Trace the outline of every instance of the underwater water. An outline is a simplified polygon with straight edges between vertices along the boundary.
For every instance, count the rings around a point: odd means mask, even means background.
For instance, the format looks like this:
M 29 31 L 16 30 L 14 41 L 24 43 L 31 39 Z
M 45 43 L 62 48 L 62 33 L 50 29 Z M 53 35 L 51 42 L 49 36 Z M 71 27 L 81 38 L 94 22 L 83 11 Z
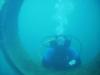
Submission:
M 99 31 L 100 25 L 100 1 L 98 0 L 4 0 L 0 0 L 0 75 L 50 75 L 100 75 L 100 46 L 99 48 L 100 42 L 99 44 L 100 38 L 100 29 Z M 75 49 L 79 54 L 81 58 L 82 63 L 80 67 L 72 70 L 64 71 L 59 71 L 57 72 L 46 69 L 42 66 L 41 62 L 43 55 L 44 54 L 46 50 L 43 44 L 46 40 L 50 38 L 50 37 L 63 32 L 63 28 L 64 29 L 64 33 L 67 37 L 71 39 L 71 47 Z

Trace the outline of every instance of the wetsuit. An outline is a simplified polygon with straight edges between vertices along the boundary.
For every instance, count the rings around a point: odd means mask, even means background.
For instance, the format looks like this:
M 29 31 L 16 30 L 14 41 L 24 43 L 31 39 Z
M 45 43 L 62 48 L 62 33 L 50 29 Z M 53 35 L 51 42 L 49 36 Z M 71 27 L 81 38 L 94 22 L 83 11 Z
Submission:
M 57 44 L 57 40 L 50 41 L 50 45 L 47 49 L 47 51 L 44 56 L 43 59 L 43 63 L 44 67 L 57 70 L 65 70 L 71 68 L 78 67 L 80 64 L 81 63 L 79 54 L 78 53 L 78 52 L 73 49 L 72 49 L 68 46 L 70 46 L 70 41 L 69 44 L 66 38 L 64 45 L 61 45 L 61 46 Z

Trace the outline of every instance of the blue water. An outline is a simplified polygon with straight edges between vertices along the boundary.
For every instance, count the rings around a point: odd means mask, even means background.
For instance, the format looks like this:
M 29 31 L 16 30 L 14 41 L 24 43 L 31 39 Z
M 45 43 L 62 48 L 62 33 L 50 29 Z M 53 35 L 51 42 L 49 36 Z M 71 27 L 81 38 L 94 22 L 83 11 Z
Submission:
M 95 62 L 96 57 L 97 55 L 97 59 L 99 59 L 99 55 L 98 57 L 97 54 L 99 54 L 100 50 L 99 44 L 100 32 L 99 27 L 100 29 L 100 21 L 99 23 L 100 15 L 100 1 L 98 0 L 17 0 L 19 1 L 14 0 L 13 3 L 11 0 L 7 0 L 8 4 L 9 3 L 11 2 L 10 6 L 6 6 L 5 12 L 1 13 L 3 14 L 3 19 L 0 11 L 0 15 L 0 63 L 0 75 L 18 75 L 22 74 L 29 75 L 39 75 L 43 74 L 48 75 L 74 75 L 79 74 L 77 75 L 82 75 L 82 73 L 86 75 L 92 75 L 90 74 L 96 75 L 96 73 L 91 73 L 91 66 L 89 65 L 96 65 L 91 62 Z M 41 65 L 41 59 L 45 51 L 46 51 L 44 46 L 43 45 L 44 42 L 52 36 L 56 34 L 56 29 L 60 24 L 64 25 L 65 32 L 64 32 L 72 41 L 71 47 L 72 47 L 80 53 L 81 61 L 82 59 L 82 64 L 80 68 L 78 69 L 67 72 L 58 72 L 58 73 L 46 70 Z M 5 8 L 2 8 L 3 2 L 3 0 L 0 0 L 0 9 L 1 11 Z M 98 75 L 100 74 L 99 70 L 94 70 L 92 71 L 96 71 Z M 11 13 L 10 12 L 11 9 L 16 10 Z M 20 9 L 16 7 L 16 6 L 20 6 Z M 21 5 L 21 1 L 23 2 L 22 6 L 19 5 Z M 13 7 L 14 5 L 15 9 L 11 7 Z M 1 45 L 3 45 L 4 44 L 3 48 Z M 56 5 L 58 2 L 58 6 Z M 90 66 L 89 67 L 89 68 L 86 67 Z M 19 16 L 18 14 L 19 11 Z
M 33 56 L 31 57 L 34 57 L 34 50 L 39 51 L 39 50 L 41 51 L 39 47 L 42 46 L 41 41 L 44 41 L 45 37 L 47 37 L 53 35 L 54 35 L 56 27 L 57 27 L 57 23 L 53 19 L 52 17 L 57 14 L 54 8 L 54 7 L 57 1 L 48 0 L 44 1 L 39 1 L 41 2 L 29 0 L 28 1 L 26 0 L 23 5 L 22 8 L 19 18 L 19 33 L 22 43 L 24 47 L 24 48 L 28 49 L 29 54 Z M 66 14 L 65 13 L 64 18 L 66 18 L 68 22 L 68 24 L 66 24 L 66 35 L 72 35 L 72 39 L 73 38 L 75 37 L 79 39 L 82 45 L 81 55 L 82 55 L 83 62 L 86 63 L 90 61 L 96 54 L 98 50 L 98 36 L 99 18 L 99 8 L 97 4 L 96 5 L 96 1 L 92 0 L 93 1 L 88 0 L 80 1 L 82 0 L 73 1 L 69 1 L 63 0 L 66 8 L 67 8 L 68 3 L 72 3 L 73 5 L 72 4 L 73 9 L 71 11 L 71 7 L 70 5 L 69 10 L 65 9 L 64 11 Z M 79 48 L 79 42 L 77 42 L 73 44 L 77 44 L 76 47 L 78 44 L 78 50 Z M 70 14 L 68 13 L 66 12 L 70 12 Z M 90 52 L 91 50 L 91 54 Z

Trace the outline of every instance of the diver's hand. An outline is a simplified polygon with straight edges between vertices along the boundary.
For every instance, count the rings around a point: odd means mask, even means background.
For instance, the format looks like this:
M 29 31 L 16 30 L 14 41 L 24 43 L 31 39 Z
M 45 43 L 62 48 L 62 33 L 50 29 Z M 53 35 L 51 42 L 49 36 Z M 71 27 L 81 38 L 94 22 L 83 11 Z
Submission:
M 70 63 L 67 63 L 71 66 L 72 66 L 76 64 L 76 60 L 74 59 L 68 62 Z

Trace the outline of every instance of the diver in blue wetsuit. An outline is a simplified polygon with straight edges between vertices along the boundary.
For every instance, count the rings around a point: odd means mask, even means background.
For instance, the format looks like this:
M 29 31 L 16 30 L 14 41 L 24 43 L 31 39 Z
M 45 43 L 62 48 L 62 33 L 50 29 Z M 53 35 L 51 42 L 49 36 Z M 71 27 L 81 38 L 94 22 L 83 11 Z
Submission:
M 44 67 L 56 70 L 66 70 L 72 68 L 78 67 L 81 63 L 80 57 L 78 53 L 78 52 L 73 49 L 72 50 L 70 46 L 71 44 L 71 40 L 68 39 L 65 35 L 61 34 L 60 35 L 56 35 L 52 40 L 49 40 L 48 44 L 49 42 L 49 44 L 47 48 L 47 52 L 44 54 L 43 59 L 43 65 Z
M 81 63 L 79 54 L 74 50 L 70 48 L 70 45 L 71 41 L 66 38 L 66 37 L 62 35 L 60 36 L 56 36 L 54 40 L 49 41 L 50 44 L 49 45 L 47 49 L 48 49 L 45 55 L 44 56 L 43 61 L 43 65 L 48 68 L 59 70 L 64 70 L 75 67 L 79 66 L 80 64 Z

